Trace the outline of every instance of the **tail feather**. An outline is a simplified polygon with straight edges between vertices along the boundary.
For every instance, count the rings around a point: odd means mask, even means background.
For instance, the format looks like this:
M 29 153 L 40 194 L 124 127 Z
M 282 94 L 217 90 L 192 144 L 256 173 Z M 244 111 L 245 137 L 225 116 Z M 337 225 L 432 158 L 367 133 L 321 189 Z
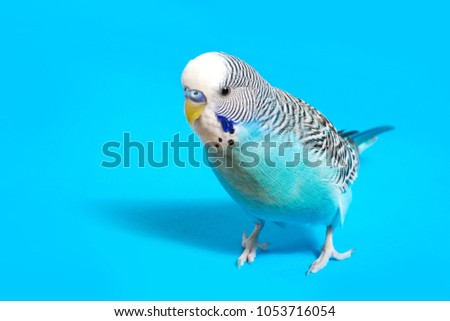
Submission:
M 350 138 L 358 147 L 359 152 L 361 153 L 368 148 L 374 144 L 377 140 L 377 136 L 383 133 L 395 129 L 391 126 L 381 126 L 379 127 L 373 128 L 362 132 L 354 131 L 347 132 L 343 131 L 340 132 L 341 136 Z

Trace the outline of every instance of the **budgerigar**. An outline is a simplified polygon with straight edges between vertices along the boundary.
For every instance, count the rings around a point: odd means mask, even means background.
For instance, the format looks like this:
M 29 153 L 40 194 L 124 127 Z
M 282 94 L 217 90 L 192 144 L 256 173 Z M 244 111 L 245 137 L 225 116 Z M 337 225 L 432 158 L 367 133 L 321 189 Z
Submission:
M 268 243 L 260 244 L 257 239 L 265 222 L 311 224 L 319 224 L 326 227 L 326 238 L 320 255 L 311 265 L 307 273 L 314 273 L 325 267 L 331 258 L 341 260 L 350 257 L 353 250 L 340 253 L 335 250 L 332 238 L 334 229 L 344 221 L 351 198 L 351 186 L 358 173 L 360 153 L 376 141 L 377 135 L 392 128 L 388 126 L 378 127 L 364 132 L 350 131 L 337 131 L 330 121 L 312 106 L 282 90 L 272 86 L 249 65 L 239 58 L 220 52 L 209 52 L 199 56 L 189 62 L 182 73 L 182 83 L 185 93 L 185 112 L 188 122 L 206 146 L 216 151 L 217 155 L 223 155 L 222 161 L 212 167 L 219 180 L 231 196 L 255 222 L 255 228 L 249 236 L 244 233 L 242 237 L 243 252 L 237 260 L 238 266 L 254 261 L 257 248 L 265 248 Z

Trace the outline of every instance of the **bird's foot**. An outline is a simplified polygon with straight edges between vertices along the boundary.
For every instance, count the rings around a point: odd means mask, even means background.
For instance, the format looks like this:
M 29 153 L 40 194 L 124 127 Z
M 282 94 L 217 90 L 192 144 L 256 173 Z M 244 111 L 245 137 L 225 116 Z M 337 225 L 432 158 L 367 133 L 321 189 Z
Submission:
M 312 263 L 307 273 L 306 272 L 307 275 L 311 273 L 316 273 L 325 267 L 328 263 L 330 258 L 334 258 L 336 260 L 342 260 L 350 257 L 351 255 L 355 250 L 353 249 L 347 251 L 343 253 L 341 253 L 337 252 L 332 244 L 330 245 L 325 245 L 322 249 L 321 255 Z
M 245 232 L 243 233 L 242 240 L 242 246 L 244 250 L 240 256 L 237 261 L 237 266 L 239 267 L 244 266 L 245 262 L 252 263 L 256 256 L 257 247 L 265 251 L 269 243 L 267 242 L 260 244 L 257 239 L 259 234 L 260 228 L 258 223 L 252 234 L 248 238 Z

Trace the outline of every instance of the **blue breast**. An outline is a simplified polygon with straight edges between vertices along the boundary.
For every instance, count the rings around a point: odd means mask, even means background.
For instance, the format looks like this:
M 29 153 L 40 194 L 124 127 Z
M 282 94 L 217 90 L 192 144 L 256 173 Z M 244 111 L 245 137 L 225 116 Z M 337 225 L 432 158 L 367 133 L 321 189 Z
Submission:
M 256 166 L 240 166 L 239 162 L 246 159 L 238 150 L 233 151 L 233 164 L 237 165 L 231 167 L 221 166 L 213 170 L 226 190 L 248 213 L 255 217 L 266 221 L 327 224 L 334 222 L 339 204 L 339 191 L 330 184 L 326 178 L 332 174 L 327 167 L 307 167 L 303 161 L 296 166 L 287 167 L 285 162 L 293 160 L 295 154 L 303 155 L 301 144 L 293 144 L 293 149 L 287 149 L 283 155 L 279 154 L 275 148 L 270 151 L 270 158 L 276 165 L 265 164 L 264 160 L 267 155 L 266 149 L 260 144 L 251 150 L 260 160 Z M 246 125 L 240 128 L 237 139 L 241 145 L 247 142 L 261 142 L 266 132 L 261 132 L 259 126 Z M 229 131 L 233 124 L 224 117 L 217 116 L 222 125 L 224 131 Z M 280 139 L 279 143 L 286 140 L 282 137 L 273 137 L 274 141 Z

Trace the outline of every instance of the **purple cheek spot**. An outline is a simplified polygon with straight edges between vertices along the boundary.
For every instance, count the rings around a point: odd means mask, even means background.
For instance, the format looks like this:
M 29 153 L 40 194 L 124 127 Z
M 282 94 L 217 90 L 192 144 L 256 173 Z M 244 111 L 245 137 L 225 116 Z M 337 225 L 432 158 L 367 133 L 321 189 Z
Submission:
M 220 121 L 224 132 L 229 132 L 230 134 L 234 134 L 235 131 L 234 126 L 234 122 L 230 120 L 223 116 L 219 115 L 217 115 L 217 119 Z

